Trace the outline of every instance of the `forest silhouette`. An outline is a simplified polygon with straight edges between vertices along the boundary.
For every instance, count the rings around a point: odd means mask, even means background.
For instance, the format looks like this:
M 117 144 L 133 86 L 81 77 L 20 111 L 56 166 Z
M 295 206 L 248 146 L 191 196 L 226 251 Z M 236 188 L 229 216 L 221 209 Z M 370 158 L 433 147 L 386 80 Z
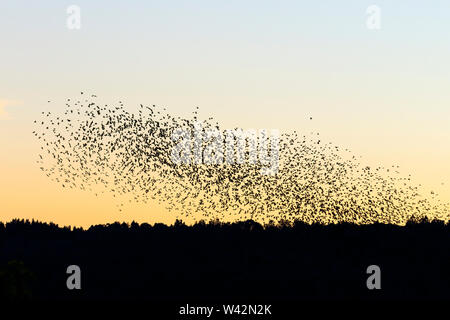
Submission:
M 223 299 L 259 299 L 274 301 L 286 300 L 355 299 L 361 300 L 374 299 L 448 299 L 450 283 L 450 225 L 438 220 L 412 219 L 404 226 L 385 224 L 358 225 L 346 223 L 326 225 L 284 222 L 264 226 L 252 221 L 228 223 L 216 222 L 200 222 L 188 227 L 179 220 L 172 226 L 161 224 L 116 223 L 92 226 L 88 229 L 66 227 L 34 221 L 16 220 L 0 224 L 0 278 L 1 298 L 12 300 L 169 300 L 200 299 L 205 301 Z M 69 265 L 78 265 L 81 269 L 81 290 L 68 290 L 66 286 L 67 275 L 66 270 Z M 366 281 L 369 276 L 366 272 L 368 265 L 378 265 L 381 269 L 381 290 L 367 290 Z

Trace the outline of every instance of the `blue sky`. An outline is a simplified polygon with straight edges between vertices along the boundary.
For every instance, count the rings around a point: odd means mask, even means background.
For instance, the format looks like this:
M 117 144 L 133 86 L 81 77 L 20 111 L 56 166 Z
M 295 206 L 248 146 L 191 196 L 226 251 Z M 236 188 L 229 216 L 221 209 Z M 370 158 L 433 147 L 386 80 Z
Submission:
M 363 156 L 369 164 L 400 164 L 404 170 L 450 199 L 450 125 L 450 89 L 450 65 L 447 60 L 450 55 L 450 1 L 444 1 L 169 1 L 28 1 L 17 0 L 0 2 L 0 108 L 7 113 L 7 119 L 0 118 L 0 145 L 7 155 L 0 158 L 1 169 L 14 173 L 9 165 L 24 164 L 14 170 L 31 174 L 36 146 L 30 134 L 32 121 L 43 110 L 58 112 L 64 105 L 64 100 L 84 91 L 95 93 L 106 103 L 121 100 L 132 106 L 140 103 L 164 105 L 173 113 L 189 114 L 197 105 L 205 117 L 214 116 L 227 127 L 266 128 L 304 132 L 319 131 L 324 139 L 346 147 Z M 81 30 L 69 30 L 66 26 L 68 5 L 78 5 L 81 10 Z M 381 10 L 381 29 L 374 31 L 366 27 L 368 5 L 377 5 Z

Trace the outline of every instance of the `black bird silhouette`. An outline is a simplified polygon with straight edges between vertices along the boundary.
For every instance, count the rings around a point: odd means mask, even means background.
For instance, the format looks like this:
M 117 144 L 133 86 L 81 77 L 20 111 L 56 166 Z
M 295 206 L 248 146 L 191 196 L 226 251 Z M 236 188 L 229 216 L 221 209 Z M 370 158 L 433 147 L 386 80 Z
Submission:
M 176 143 L 170 138 L 174 129 L 194 130 L 198 119 L 198 106 L 190 119 L 172 115 L 163 108 L 140 105 L 136 114 L 125 110 L 123 102 L 119 101 L 118 105 L 101 105 L 89 100 L 73 102 L 68 98 L 63 114 L 56 117 L 52 114 L 43 112 L 43 121 L 37 122 L 42 128 L 33 132 L 41 142 L 43 152 L 38 160 L 44 173 L 65 187 L 92 190 L 93 186 L 101 186 L 104 192 L 112 192 L 114 196 L 129 195 L 133 201 L 146 203 L 151 200 L 156 200 L 165 204 L 168 210 L 177 210 L 180 218 L 189 217 L 195 220 L 243 220 L 252 219 L 262 223 L 299 220 L 309 223 L 322 223 L 351 222 L 365 224 L 378 222 L 402 224 L 412 217 L 430 217 L 449 220 L 449 204 L 437 201 L 437 194 L 432 194 L 430 198 L 422 196 L 418 187 L 411 184 L 410 177 L 403 177 L 382 166 L 374 168 L 361 165 L 350 151 L 318 139 L 318 132 L 300 136 L 297 132 L 281 133 L 279 155 L 280 163 L 277 175 L 261 175 L 262 164 L 241 163 L 209 165 L 205 164 L 188 165 L 172 163 L 171 152 Z M 210 117 L 200 122 L 204 134 L 208 129 L 217 128 L 224 133 L 219 124 Z M 208 142 L 202 142 L 201 151 L 208 149 Z

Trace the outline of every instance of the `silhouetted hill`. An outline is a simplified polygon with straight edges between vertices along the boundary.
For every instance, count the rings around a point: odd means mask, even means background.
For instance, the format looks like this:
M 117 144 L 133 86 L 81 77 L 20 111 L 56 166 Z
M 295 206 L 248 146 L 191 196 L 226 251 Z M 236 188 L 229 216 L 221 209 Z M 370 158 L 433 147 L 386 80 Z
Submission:
M 3 298 L 18 299 L 146 299 L 169 300 L 198 299 L 206 300 L 251 298 L 268 300 L 301 299 L 450 299 L 450 225 L 435 221 L 418 221 L 402 226 L 377 224 L 373 225 L 308 225 L 301 223 L 262 226 L 251 221 L 230 224 L 214 223 L 187 226 L 178 221 L 174 226 L 118 223 L 93 226 L 86 230 L 80 228 L 60 227 L 54 224 L 14 220 L 0 226 L 0 278 Z M 77 264 L 81 268 L 82 290 L 68 290 L 66 286 L 66 267 Z M 366 285 L 368 265 L 378 265 L 381 269 L 381 290 L 368 290 Z

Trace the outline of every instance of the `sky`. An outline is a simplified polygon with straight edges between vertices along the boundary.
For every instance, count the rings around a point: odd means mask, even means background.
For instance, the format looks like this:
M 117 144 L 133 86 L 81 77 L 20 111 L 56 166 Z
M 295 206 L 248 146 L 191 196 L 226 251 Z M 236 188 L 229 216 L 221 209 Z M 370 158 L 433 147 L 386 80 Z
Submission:
M 15 218 L 26 218 L 80 226 L 117 221 L 161 222 L 170 223 L 175 217 L 160 204 L 131 204 L 119 213 L 110 194 L 100 198 L 81 190 L 65 190 L 42 174 L 36 162 L 39 146 L 33 135 L 33 121 L 43 111 L 59 112 L 64 106 L 65 99 L 76 96 L 82 91 L 95 94 L 106 103 L 122 100 L 131 108 L 141 103 L 165 106 L 173 114 L 188 115 L 197 106 L 204 117 L 214 116 L 227 128 L 272 128 L 302 132 L 318 131 L 324 139 L 351 150 L 369 165 L 399 165 L 405 175 L 412 174 L 413 180 L 438 193 L 443 200 L 450 201 L 450 89 L 450 65 L 447 60 L 450 55 L 450 1 L 392 1 L 158 1 L 7 1 L 0 2 L 0 220 L 5 221 Z M 67 8 L 73 4 L 80 8 L 81 29 L 69 29 Z M 380 10 L 380 29 L 367 28 L 367 8 L 375 4 Z

